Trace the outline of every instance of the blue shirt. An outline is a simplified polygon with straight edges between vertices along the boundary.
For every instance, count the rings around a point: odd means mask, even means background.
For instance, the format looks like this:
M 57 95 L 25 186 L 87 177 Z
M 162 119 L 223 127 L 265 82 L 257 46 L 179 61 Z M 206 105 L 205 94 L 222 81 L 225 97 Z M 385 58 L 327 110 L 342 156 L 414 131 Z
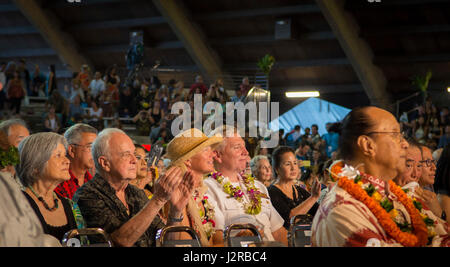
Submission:
M 336 151 L 338 149 L 339 141 L 339 135 L 338 133 L 330 132 L 328 133 L 323 135 L 322 138 L 326 143 L 326 148 L 327 156 L 330 157 L 331 157 L 332 152 Z

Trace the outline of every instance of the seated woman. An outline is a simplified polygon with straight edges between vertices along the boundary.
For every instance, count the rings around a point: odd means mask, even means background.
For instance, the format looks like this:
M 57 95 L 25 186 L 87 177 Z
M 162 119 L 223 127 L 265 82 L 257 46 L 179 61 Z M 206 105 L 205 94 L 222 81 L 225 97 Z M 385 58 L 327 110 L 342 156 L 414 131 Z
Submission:
M 202 246 L 213 246 L 212 237 L 214 233 L 213 229 L 215 225 L 214 218 L 214 208 L 208 203 L 208 199 L 205 195 L 207 188 L 203 183 L 203 176 L 214 171 L 214 166 L 213 161 L 214 153 L 211 146 L 222 142 L 222 138 L 214 136 L 209 138 L 200 131 L 196 129 L 190 129 L 178 135 L 168 144 L 167 151 L 167 155 L 171 162 L 171 166 L 179 166 L 184 172 L 188 171 L 192 172 L 195 181 L 194 188 L 194 196 L 190 199 L 184 212 L 183 225 L 192 227 L 199 235 Z
M 61 128 L 61 123 L 56 113 L 56 110 L 54 106 L 50 106 L 49 112 L 44 122 L 45 130 L 45 131 L 50 132 L 58 133 Z
M 272 167 L 267 157 L 263 155 L 257 155 L 251 160 L 250 165 L 252 174 L 255 178 L 261 182 L 267 187 L 271 185 L 273 178 L 272 171 Z
M 296 181 L 299 175 L 300 169 L 295 155 L 295 151 L 288 147 L 279 147 L 274 151 L 272 156 L 274 169 L 277 175 L 277 181 L 268 188 L 268 191 L 273 205 L 285 222 L 284 227 L 289 230 L 291 217 L 298 215 L 309 214 L 314 216 L 317 210 L 319 205 L 317 204 L 321 191 L 320 183 L 316 180 L 313 184 L 311 191 L 312 195 L 302 188 L 296 185 Z
M 135 155 L 137 159 L 137 164 L 136 179 L 133 180 L 129 183 L 143 190 L 149 199 L 152 197 L 151 186 L 150 184 L 153 182 L 153 178 L 154 176 L 151 170 L 148 170 L 147 164 L 148 160 L 148 158 L 146 154 L 146 151 L 143 146 L 139 145 L 140 144 L 135 144 Z
M 99 108 L 99 102 L 97 101 L 92 101 L 91 104 L 91 108 L 88 109 L 87 120 L 88 118 L 88 124 L 94 127 L 99 130 L 101 130 L 103 125 L 102 126 L 103 116 L 103 110 L 100 106 Z
M 71 203 L 68 199 L 57 196 L 54 190 L 59 184 L 70 179 L 69 168 L 70 162 L 66 155 L 67 143 L 63 136 L 53 133 L 40 133 L 29 136 L 20 143 L 19 148 L 20 163 L 17 168 L 18 175 L 25 189 L 24 193 L 29 202 L 42 224 L 45 233 L 53 236 L 57 239 L 61 241 L 65 233 L 71 230 L 78 228 L 76 219 L 73 212 Z

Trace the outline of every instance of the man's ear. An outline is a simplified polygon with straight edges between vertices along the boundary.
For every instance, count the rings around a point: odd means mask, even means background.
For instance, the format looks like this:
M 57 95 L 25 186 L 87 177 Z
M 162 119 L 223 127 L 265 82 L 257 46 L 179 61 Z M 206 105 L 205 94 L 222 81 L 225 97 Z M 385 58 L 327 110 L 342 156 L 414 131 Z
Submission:
M 216 150 L 214 150 L 214 157 L 213 155 L 214 161 L 215 161 L 220 164 L 221 162 L 222 164 L 222 153 L 220 151 Z
M 67 154 L 72 158 L 75 158 L 74 146 L 73 145 L 69 145 L 67 150 Z
M 375 156 L 376 152 L 376 148 L 377 148 L 376 144 L 373 139 L 368 136 L 364 135 L 362 135 L 358 137 L 357 141 L 357 145 L 359 148 L 362 154 L 371 158 L 372 158 Z
M 98 162 L 100 166 L 105 172 L 109 172 L 111 170 L 111 166 L 109 161 L 106 157 L 102 156 L 101 155 L 98 159 Z

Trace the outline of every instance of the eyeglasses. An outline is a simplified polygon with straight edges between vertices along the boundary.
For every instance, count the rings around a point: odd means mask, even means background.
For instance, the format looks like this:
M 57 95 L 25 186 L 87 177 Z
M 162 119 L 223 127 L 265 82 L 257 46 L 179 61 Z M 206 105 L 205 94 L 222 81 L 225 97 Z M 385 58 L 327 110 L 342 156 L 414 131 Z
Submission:
M 419 162 L 421 163 L 425 163 L 427 167 L 431 167 L 433 163 L 434 166 L 436 166 L 437 161 L 433 159 L 434 160 L 430 159 L 426 159 L 428 160 L 423 160 Z
M 84 150 L 87 151 L 91 151 L 92 149 L 92 144 L 85 145 L 73 144 L 72 145 L 80 147 Z
M 404 132 L 370 132 L 365 135 L 378 134 L 391 134 L 396 136 L 394 137 L 398 140 L 397 141 L 401 142 L 407 139 L 406 133 Z

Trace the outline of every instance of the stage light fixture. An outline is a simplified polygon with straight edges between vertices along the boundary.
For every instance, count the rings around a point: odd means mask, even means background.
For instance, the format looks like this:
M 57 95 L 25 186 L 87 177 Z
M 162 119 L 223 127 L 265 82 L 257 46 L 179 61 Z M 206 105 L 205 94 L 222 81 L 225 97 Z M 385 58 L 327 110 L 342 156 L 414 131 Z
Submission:
M 286 97 L 291 98 L 307 98 L 316 97 L 320 97 L 320 93 L 317 91 L 303 91 L 301 92 L 286 92 Z

